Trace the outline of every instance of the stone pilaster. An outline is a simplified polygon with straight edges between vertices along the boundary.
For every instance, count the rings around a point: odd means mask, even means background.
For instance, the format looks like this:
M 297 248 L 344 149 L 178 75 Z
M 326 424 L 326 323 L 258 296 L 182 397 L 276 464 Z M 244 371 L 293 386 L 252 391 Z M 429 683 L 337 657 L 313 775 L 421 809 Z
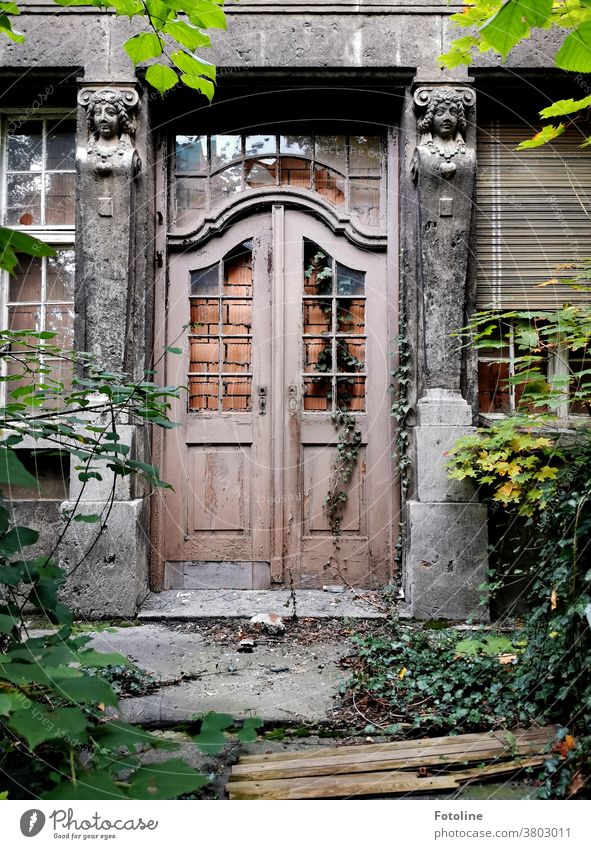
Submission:
M 76 263 L 76 348 L 92 353 L 105 370 L 128 373 L 131 381 L 143 374 L 145 351 L 145 304 L 138 294 L 141 270 L 146 262 L 145 251 L 138 247 L 137 209 L 145 206 L 143 179 L 141 158 L 135 145 L 140 96 L 130 83 L 85 84 L 78 96 Z M 69 499 L 61 505 L 62 513 L 98 514 L 107 521 L 97 541 L 98 523 L 72 522 L 59 548 L 60 562 L 69 575 L 63 594 L 65 599 L 79 615 L 93 617 L 133 617 L 148 591 L 149 517 L 140 482 L 132 478 L 114 480 L 105 463 L 95 465 L 103 480 L 91 480 L 82 487 L 72 460 Z M 122 422 L 117 424 L 122 443 L 130 447 L 130 457 L 143 458 L 144 430 Z
M 105 369 L 116 371 L 126 370 L 128 345 L 133 346 L 134 340 L 130 333 L 131 321 L 130 310 L 134 279 L 134 225 L 136 188 L 141 171 L 141 161 L 135 146 L 136 114 L 139 101 L 138 93 L 128 85 L 87 85 L 79 91 L 78 102 L 81 111 L 77 144 L 77 222 L 76 258 L 77 268 L 76 333 L 78 349 L 94 354 Z
M 476 159 L 473 130 L 475 98 L 473 90 L 465 84 L 416 84 L 412 95 L 416 118 L 416 133 L 406 186 L 406 207 L 413 220 L 406 233 L 406 310 L 412 347 L 415 379 L 411 441 L 413 472 L 409 500 L 405 507 L 406 543 L 404 555 L 405 615 L 421 619 L 487 619 L 487 611 L 481 606 L 478 586 L 485 581 L 487 564 L 486 508 L 478 503 L 471 485 L 449 480 L 445 469 L 446 453 L 458 438 L 472 430 L 472 410 L 461 392 L 467 384 L 467 363 L 458 338 L 451 335 L 464 326 L 471 308 L 470 259 L 473 235 Z

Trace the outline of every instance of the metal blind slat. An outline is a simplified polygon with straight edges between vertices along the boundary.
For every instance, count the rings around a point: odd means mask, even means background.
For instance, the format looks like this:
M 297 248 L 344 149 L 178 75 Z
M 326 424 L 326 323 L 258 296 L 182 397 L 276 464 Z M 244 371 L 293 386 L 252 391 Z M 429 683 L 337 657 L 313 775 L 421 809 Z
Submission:
M 552 278 L 568 276 L 569 272 L 558 267 L 591 255 L 591 152 L 578 148 L 584 138 L 580 130 L 569 130 L 552 145 L 529 151 L 514 151 L 515 146 L 533 135 L 531 128 L 503 125 L 493 122 L 478 128 L 477 216 L 477 307 L 555 309 L 567 301 L 574 303 L 588 302 L 591 296 L 563 285 L 538 288 L 538 284 Z

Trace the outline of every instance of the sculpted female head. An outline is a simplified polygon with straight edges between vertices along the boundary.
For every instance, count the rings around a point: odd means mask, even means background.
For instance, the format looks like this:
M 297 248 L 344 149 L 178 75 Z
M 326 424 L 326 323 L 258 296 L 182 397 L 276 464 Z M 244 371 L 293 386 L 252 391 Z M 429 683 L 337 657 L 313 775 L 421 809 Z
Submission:
M 132 121 L 123 98 L 118 92 L 112 89 L 104 89 L 94 93 L 90 99 L 87 112 L 87 121 L 90 132 L 94 134 L 96 138 L 108 139 L 120 137 L 122 133 L 131 133 L 133 129 Z
M 463 101 L 460 95 L 452 89 L 442 88 L 433 90 L 425 115 L 418 122 L 419 130 L 423 133 L 429 133 L 444 140 L 452 139 L 458 131 L 462 136 L 466 128 L 466 121 Z

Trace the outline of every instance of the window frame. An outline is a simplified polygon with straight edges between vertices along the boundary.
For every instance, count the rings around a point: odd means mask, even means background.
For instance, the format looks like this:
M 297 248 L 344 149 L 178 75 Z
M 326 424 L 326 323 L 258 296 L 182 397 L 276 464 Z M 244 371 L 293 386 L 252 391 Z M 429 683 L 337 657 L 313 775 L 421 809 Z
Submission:
M 512 383 L 508 383 L 509 404 L 510 408 L 508 412 L 482 410 L 480 403 L 480 378 L 478 367 L 476 373 L 478 408 L 478 414 L 480 419 L 485 422 L 492 422 L 506 419 L 517 412 L 516 395 L 516 386 Z M 548 381 L 555 377 L 566 377 L 569 373 L 569 366 L 568 349 L 566 345 L 559 345 L 555 351 L 547 353 L 547 376 Z M 481 356 L 477 350 L 477 364 L 507 362 L 508 379 L 515 375 L 515 328 L 512 319 L 502 319 L 509 327 L 508 352 L 508 359 L 501 360 L 491 355 Z M 575 422 L 586 421 L 589 417 L 581 413 L 571 413 L 569 408 L 572 401 L 568 397 L 551 411 L 560 422 Z M 540 409 L 540 413 L 544 412 Z
M 32 225 L 10 224 L 5 223 L 7 207 L 7 182 L 8 172 L 7 163 L 8 155 L 7 132 L 11 119 L 22 118 L 24 124 L 29 121 L 64 120 L 76 120 L 76 108 L 47 107 L 40 109 L 29 110 L 20 108 L 4 108 L 0 110 L 0 207 L 2 211 L 1 226 L 20 232 L 26 233 L 45 242 L 56 249 L 63 248 L 75 250 L 76 224 L 76 212 L 72 224 Z M 0 273 L 0 323 L 3 328 L 8 328 L 8 304 L 13 302 L 9 301 L 9 273 L 3 269 Z M 45 281 L 47 276 L 47 258 L 43 258 L 41 295 L 39 304 L 45 316 L 47 305 Z M 5 404 L 6 388 L 4 384 L 0 387 L 0 402 Z M 0 363 L 1 374 L 5 374 L 6 364 Z M 74 305 L 75 294 L 70 301 L 61 302 Z M 46 144 L 46 127 L 44 127 L 44 151 Z M 44 175 L 49 172 L 44 169 L 38 173 Z M 74 140 L 76 144 L 76 130 L 74 130 Z M 74 210 L 76 210 L 76 198 L 74 198 Z M 24 305 L 37 302 L 23 302 Z M 76 166 L 73 171 L 76 176 Z

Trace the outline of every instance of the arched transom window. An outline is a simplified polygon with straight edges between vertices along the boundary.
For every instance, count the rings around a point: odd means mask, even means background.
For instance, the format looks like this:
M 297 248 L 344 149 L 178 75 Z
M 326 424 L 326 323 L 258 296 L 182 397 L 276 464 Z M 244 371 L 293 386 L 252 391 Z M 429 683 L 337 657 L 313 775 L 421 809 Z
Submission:
M 222 135 L 176 135 L 175 140 L 175 186 L 173 226 L 182 230 L 196 224 L 204 213 L 224 207 L 232 197 L 242 193 L 289 187 L 315 193 L 339 210 L 350 215 L 365 227 L 378 228 L 383 218 L 383 199 L 384 143 L 381 136 L 339 135 L 256 135 L 226 134 Z

